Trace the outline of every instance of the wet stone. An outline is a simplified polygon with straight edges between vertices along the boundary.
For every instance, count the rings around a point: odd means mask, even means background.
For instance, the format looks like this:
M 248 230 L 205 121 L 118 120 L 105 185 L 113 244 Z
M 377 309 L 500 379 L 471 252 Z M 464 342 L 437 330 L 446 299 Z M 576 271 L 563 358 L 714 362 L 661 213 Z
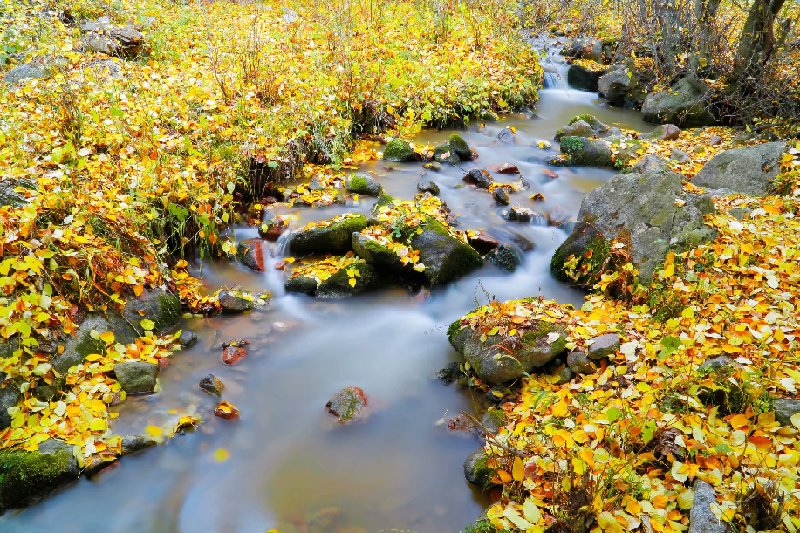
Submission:
M 356 386 L 350 386 L 340 390 L 334 394 L 325 406 L 328 412 L 337 417 L 339 424 L 346 424 L 363 415 L 368 403 L 367 396 L 361 388 Z
M 615 353 L 620 347 L 620 336 L 615 333 L 608 333 L 594 338 L 588 350 L 588 358 L 594 360 L 599 360 Z
M 441 163 L 437 161 L 431 161 L 423 165 L 423 168 L 436 172 L 440 172 L 442 168 Z M 437 193 L 432 193 L 435 194 L 439 194 Z
M 492 181 L 491 175 L 487 170 L 475 168 L 470 170 L 463 176 L 462 181 L 469 184 L 474 185 L 479 188 L 487 188 L 491 185 Z
M 434 181 L 430 180 L 420 180 L 417 184 L 417 190 L 423 193 L 427 192 L 433 195 L 437 195 L 440 194 L 440 188 Z
M 780 399 L 775 401 L 773 405 L 775 412 L 775 418 L 781 425 L 786 426 L 792 425 L 791 421 L 791 417 L 800 412 L 800 400 L 794 399 Z
M 223 312 L 232 314 L 237 313 L 241 313 L 255 309 L 255 304 L 253 301 L 242 296 L 229 291 L 221 291 L 218 298 Z
M 183 330 L 179 338 L 179 344 L 184 348 L 188 348 L 196 344 L 198 339 L 197 335 L 193 332 L 188 330 Z
M 521 263 L 521 257 L 512 246 L 505 244 L 501 244 L 495 249 L 489 252 L 486 257 L 488 261 L 497 267 L 510 272 L 514 272 Z
M 510 221 L 525 223 L 529 223 L 533 219 L 534 215 L 533 211 L 527 208 L 515 206 L 508 210 L 507 219 Z
M 224 389 L 224 385 L 222 381 L 213 374 L 210 373 L 199 382 L 199 387 L 206 392 L 210 394 L 220 397 Z
M 214 414 L 216 417 L 221 418 L 225 420 L 231 420 L 235 419 L 239 417 L 240 413 L 237 407 L 224 400 L 215 407 Z
M 248 355 L 248 349 L 249 341 L 245 339 L 235 339 L 223 344 L 222 357 L 222 362 L 227 365 L 233 365 L 237 363 Z
M 594 368 L 591 361 L 587 356 L 585 352 L 581 350 L 576 350 L 569 353 L 567 357 L 567 364 L 571 371 L 577 374 L 588 374 L 594 371 Z
M 129 455 L 137 452 L 157 445 L 157 441 L 151 437 L 146 435 L 127 435 L 122 438 L 121 449 L 121 455 Z
M 503 188 L 496 188 L 493 193 L 493 197 L 496 203 L 502 205 L 508 205 L 510 202 L 510 198 L 508 192 Z
M 504 163 L 498 168 L 498 173 L 503 174 L 519 174 L 520 172 L 517 166 L 510 163 Z
M 149 394 L 154 392 L 159 371 L 159 365 L 140 361 L 122 362 L 114 365 L 114 373 L 122 388 L 129 395 Z
M 473 236 L 468 236 L 468 244 L 481 254 L 484 255 L 490 252 L 500 246 L 500 242 L 496 239 L 483 233 L 477 233 Z
M 436 374 L 436 378 L 444 384 L 447 385 L 451 384 L 463 377 L 463 373 L 461 369 L 461 363 L 454 361 L 450 363 Z

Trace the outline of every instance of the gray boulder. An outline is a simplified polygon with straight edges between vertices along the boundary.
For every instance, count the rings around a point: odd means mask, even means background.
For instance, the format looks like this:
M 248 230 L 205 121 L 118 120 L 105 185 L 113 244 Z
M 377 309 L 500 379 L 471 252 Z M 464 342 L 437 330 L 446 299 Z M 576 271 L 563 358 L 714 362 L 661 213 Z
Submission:
M 649 81 L 647 75 L 636 70 L 632 63 L 620 63 L 613 66 L 599 78 L 597 88 L 599 95 L 607 100 L 609 104 L 616 106 L 629 106 L 638 107 L 642 105 L 646 96 L 646 87 Z
M 800 400 L 794 399 L 779 399 L 774 401 L 773 407 L 775 412 L 775 418 L 782 426 L 791 426 L 791 417 L 800 412 Z
M 719 153 L 705 165 L 693 179 L 692 183 L 698 186 L 716 190 L 723 189 L 750 195 L 764 195 L 772 192 L 774 180 L 780 168 L 781 157 L 786 147 L 785 142 L 771 142 L 749 147 L 732 149 Z
M 159 365 L 140 361 L 131 361 L 127 362 L 117 363 L 114 367 L 114 373 L 122 388 L 126 393 L 131 395 L 148 394 L 154 392 L 159 371 Z
M 613 333 L 608 333 L 599 336 L 592 339 L 588 351 L 588 357 L 593 360 L 600 360 L 614 354 L 620 347 L 621 342 L 619 334 Z
M 613 167 L 611 146 L 609 142 L 601 139 L 589 139 L 584 137 L 572 136 L 567 136 L 560 139 L 560 151 L 567 156 L 567 164 L 577 166 L 608 167 Z
M 562 49 L 561 54 L 567 57 L 571 57 L 590 60 L 598 62 L 602 62 L 604 58 L 604 52 L 605 50 L 603 40 L 589 37 L 581 37 L 575 39 Z
M 4 81 L 11 85 L 19 83 L 29 79 L 40 79 L 49 78 L 53 72 L 53 66 L 41 60 L 37 60 L 19 65 L 9 70 L 4 77 Z
M 218 299 L 223 313 L 230 314 L 241 313 L 255 309 L 255 302 L 251 299 L 244 296 L 236 291 L 232 291 L 224 290 L 219 293 Z
M 729 530 L 728 525 L 722 522 L 713 514 L 711 506 L 717 503 L 715 489 L 709 484 L 699 479 L 695 482 L 694 489 L 694 501 L 690 513 L 689 527 L 688 533 L 727 533 Z
M 468 482 L 476 485 L 484 489 L 488 488 L 492 485 L 491 481 L 494 475 L 494 470 L 488 466 L 488 457 L 484 452 L 482 448 L 468 456 L 464 463 L 463 468 L 465 478 Z
M 289 237 L 289 248 L 293 254 L 337 253 L 345 253 L 352 248 L 352 233 L 361 231 L 369 225 L 366 217 L 360 213 L 353 215 L 344 215 L 334 218 L 326 226 L 317 226 L 295 232 Z
M 49 440 L 40 444 L 38 451 L 28 451 L 16 448 L 0 450 L 0 513 L 7 509 L 24 507 L 60 487 L 78 479 L 80 472 L 72 447 L 62 441 Z
M 595 69 L 590 69 L 583 65 L 573 63 L 570 67 L 567 73 L 567 78 L 568 84 L 574 88 L 585 91 L 594 92 L 598 90 L 598 82 L 601 76 L 607 72 L 605 68 L 599 70 Z
M 349 176 L 346 181 L 346 187 L 347 191 L 356 194 L 379 197 L 383 190 L 381 185 L 373 178 L 369 174 L 363 173 L 357 173 Z
M 144 45 L 144 35 L 132 25 L 116 26 L 105 16 L 96 21 L 88 22 L 81 25 L 80 29 L 84 34 L 81 40 L 82 48 L 86 51 L 91 51 L 124 58 L 135 58 L 142 52 Z
M 440 195 L 440 188 L 434 181 L 430 180 L 420 180 L 417 185 L 417 190 L 423 193 L 427 192 L 433 195 Z
M 22 397 L 18 387 L 13 383 L 6 383 L 0 387 L 0 431 L 10 426 L 11 421 L 11 417 L 8 412 L 8 409 L 17 405 Z
M 575 281 L 579 286 L 590 287 L 598 274 L 600 268 L 606 266 L 611 252 L 610 241 L 619 238 L 626 243 L 626 251 L 639 268 L 641 281 L 646 284 L 651 281 L 654 271 L 662 265 L 668 251 L 686 249 L 711 239 L 715 233 L 703 223 L 703 216 L 714 211 L 710 196 L 684 193 L 682 183 L 683 177 L 669 170 L 661 159 L 649 155 L 634 167 L 633 172 L 617 175 L 585 197 L 578 215 L 578 221 L 569 237 L 556 251 L 551 261 L 551 270 L 556 277 L 564 281 Z M 565 264 L 571 256 L 588 258 L 588 272 L 577 280 L 572 279 L 565 270 Z M 676 205 L 676 198 L 686 202 L 683 206 Z
M 460 321 L 456 321 L 448 328 L 448 337 L 451 344 L 471 366 L 482 380 L 490 384 L 497 384 L 520 378 L 534 369 L 544 366 L 564 352 L 566 345 L 566 336 L 565 329 L 558 325 L 543 321 L 535 321 L 519 336 L 512 339 L 496 334 L 481 340 L 481 333 L 468 327 L 462 328 Z
M 576 374 L 588 374 L 594 372 L 594 367 L 591 360 L 587 356 L 585 352 L 581 350 L 575 350 L 568 354 L 566 362 L 569 369 Z
M 558 130 L 555 136 L 555 140 L 558 141 L 565 137 L 589 137 L 595 134 L 595 132 L 589 123 L 582 119 L 575 120 L 568 125 Z
M 481 257 L 472 247 L 449 234 L 444 226 L 434 220 L 430 220 L 424 225 L 422 233 L 414 236 L 411 241 L 411 246 L 420 252 L 420 262 L 426 266 L 423 273 L 429 284 L 433 286 L 450 282 L 480 267 L 482 263 Z
M 715 124 L 716 120 L 708 107 L 708 100 L 709 90 L 701 81 L 682 78 L 666 90 L 648 94 L 641 108 L 643 119 L 648 122 L 660 124 L 672 123 L 682 127 L 697 127 Z

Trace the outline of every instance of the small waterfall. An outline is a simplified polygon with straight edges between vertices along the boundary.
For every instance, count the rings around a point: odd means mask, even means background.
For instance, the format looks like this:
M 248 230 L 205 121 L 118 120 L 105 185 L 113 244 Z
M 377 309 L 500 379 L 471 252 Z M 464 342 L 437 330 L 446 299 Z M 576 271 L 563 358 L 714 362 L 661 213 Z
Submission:
M 546 63 L 541 66 L 543 66 L 544 74 L 543 89 L 568 90 L 569 88 L 567 81 L 567 71 L 569 66 L 563 63 Z

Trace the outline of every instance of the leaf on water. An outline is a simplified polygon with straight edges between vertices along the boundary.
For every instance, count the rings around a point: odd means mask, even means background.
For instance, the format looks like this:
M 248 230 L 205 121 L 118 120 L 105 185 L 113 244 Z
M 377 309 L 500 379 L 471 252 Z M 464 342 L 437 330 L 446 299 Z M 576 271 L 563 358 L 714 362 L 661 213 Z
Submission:
M 229 451 L 225 448 L 217 448 L 214 453 L 214 460 L 217 462 L 223 462 L 227 461 L 230 457 Z

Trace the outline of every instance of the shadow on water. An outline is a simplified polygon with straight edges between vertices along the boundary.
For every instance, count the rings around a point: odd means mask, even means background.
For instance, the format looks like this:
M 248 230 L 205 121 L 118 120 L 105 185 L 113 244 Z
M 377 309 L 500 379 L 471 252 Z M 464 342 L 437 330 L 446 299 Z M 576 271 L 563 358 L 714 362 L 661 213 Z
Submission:
M 522 266 L 512 275 L 489 266 L 425 298 L 394 289 L 342 302 L 319 302 L 282 293 L 282 273 L 271 268 L 279 258 L 270 257 L 265 274 L 255 274 L 232 265 L 205 265 L 203 274 L 209 286 L 237 284 L 247 289 L 272 290 L 276 296 L 271 311 L 244 316 L 186 320 L 185 327 L 199 333 L 200 343 L 177 356 L 161 375 L 161 391 L 153 396 L 133 398 L 121 406 L 116 433 L 141 433 L 147 425 L 168 426 L 181 414 L 196 413 L 206 421 L 196 433 L 178 437 L 166 445 L 129 458 L 90 481 L 85 479 L 34 507 L 0 517 L 0 530 L 7 532 L 263 532 L 275 526 L 282 532 L 411 530 L 421 532 L 457 531 L 479 515 L 488 502 L 463 480 L 462 460 L 480 444 L 476 437 L 450 433 L 436 422 L 474 407 L 468 393 L 438 383 L 432 376 L 456 356 L 445 339 L 447 323 L 493 296 L 502 299 L 538 295 L 578 304 L 581 295 L 554 281 L 548 272 L 549 258 L 566 235 L 563 229 L 533 224 L 507 223 L 488 193 L 461 185 L 462 169 L 448 168 L 425 176 L 441 186 L 442 195 L 464 228 L 478 228 L 526 250 Z M 558 151 L 536 148 L 537 140 L 548 139 L 575 114 L 592 113 L 605 122 L 645 130 L 636 113 L 603 107 L 594 93 L 582 93 L 559 84 L 541 91 L 536 116 L 515 115 L 500 122 L 471 126 L 463 136 L 481 155 L 471 166 L 490 167 L 506 162 L 517 164 L 532 189 L 512 195 L 512 202 L 573 221 L 584 195 L 614 173 L 597 169 L 557 169 L 558 178 L 548 177 L 546 161 Z M 364 388 L 371 401 L 371 417 L 351 427 L 335 427 L 323 407 L 334 391 L 351 384 Z M 420 164 L 369 164 L 389 194 L 411 199 L 423 170 Z M 211 414 L 216 401 L 198 389 L 197 382 L 211 371 L 225 382 L 224 398 L 240 407 L 241 419 L 224 422 Z M 234 367 L 220 364 L 220 343 L 239 336 L 251 340 L 250 356 Z M 368 212 L 373 201 L 363 201 L 359 206 L 319 210 L 291 209 L 303 223 L 353 209 Z M 515 143 L 502 143 L 496 135 L 507 125 L 517 128 Z M 433 144 L 446 138 L 449 132 L 424 132 L 416 141 Z M 219 447 L 231 452 L 227 462 L 214 461 Z M 240 228 L 237 237 L 255 237 L 254 228 Z M 535 191 L 545 195 L 543 203 L 528 200 Z M 564 67 L 553 57 L 556 66 L 550 71 L 563 73 Z

